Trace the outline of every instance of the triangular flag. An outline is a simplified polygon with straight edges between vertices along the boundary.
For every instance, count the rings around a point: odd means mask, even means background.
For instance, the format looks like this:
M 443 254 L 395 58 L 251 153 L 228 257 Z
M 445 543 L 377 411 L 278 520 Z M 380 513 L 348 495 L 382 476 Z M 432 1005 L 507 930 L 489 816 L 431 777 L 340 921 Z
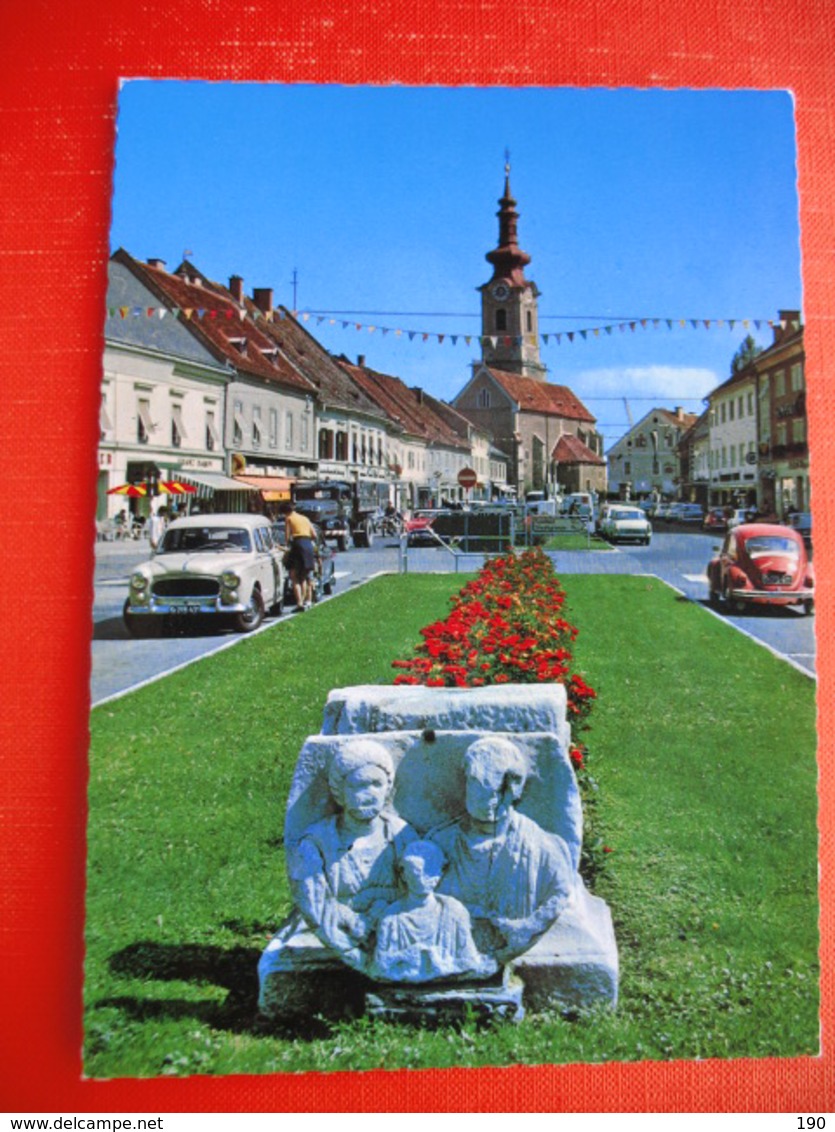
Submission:
M 457 345 L 457 341 L 458 337 L 457 335 L 453 335 L 452 337 L 451 335 L 451 342 L 453 345 Z
M 622 323 L 620 324 L 619 325 L 619 331 L 621 332 L 625 332 L 626 327 L 626 323 Z
M 376 327 L 372 325 L 371 325 L 367 327 L 369 333 L 373 333 L 375 331 Z
M 139 317 L 142 313 L 142 308 L 138 307 L 134 307 L 131 312 L 134 317 Z
M 437 335 L 439 345 L 440 343 L 441 345 L 444 339 L 445 335 L 441 334 Z
M 710 320 L 704 320 L 703 319 L 705 328 L 709 330 L 711 324 Z
M 181 312 L 184 314 L 186 320 L 190 320 L 193 313 L 193 309 L 189 308 L 190 309 L 185 309 Z
M 761 327 L 761 321 L 763 320 L 754 320 L 754 322 L 755 328 L 759 330 Z
M 640 322 L 643 329 L 646 329 L 647 324 L 647 320 L 645 319 L 641 319 Z
M 574 332 L 568 332 L 567 335 L 569 341 L 573 343 L 574 337 Z
M 585 340 L 587 339 L 587 335 L 588 331 L 584 329 L 580 331 L 581 337 Z
M 234 313 L 232 308 L 228 308 L 225 313 L 227 320 L 231 320 L 233 316 L 233 312 Z
M 304 312 L 302 316 L 303 321 L 307 322 L 308 321 L 309 321 L 310 316 L 310 312 Z
M 346 321 L 342 321 L 342 328 L 345 329 L 348 327 L 349 323 Z
M 205 308 L 201 309 L 199 308 L 198 307 L 197 314 L 199 318 L 203 318 L 204 317 L 206 312 Z
M 672 329 L 673 325 L 673 321 L 669 319 L 666 320 L 666 321 L 668 329 Z
M 317 316 L 317 325 L 321 325 L 321 324 L 324 320 L 324 316 Z
M 417 332 L 413 331 L 409 331 L 408 334 L 409 339 L 411 342 L 414 338 Z
M 692 328 L 697 330 L 698 324 L 698 320 L 694 319 L 690 320 Z
M 679 321 L 680 325 L 683 329 L 686 325 L 686 319 L 680 319 Z
M 731 319 L 730 321 L 729 319 L 729 328 L 731 331 L 734 329 L 736 320 L 735 319 Z
M 610 326 L 607 326 L 604 328 L 607 334 L 611 336 L 613 328 L 610 324 Z
M 543 334 L 542 337 L 543 342 L 547 345 L 549 340 L 549 335 L 547 334 Z
M 125 319 L 129 313 L 129 307 L 119 307 L 120 314 L 122 319 Z
M 382 328 L 382 335 L 385 337 L 389 332 L 389 328 Z
M 491 336 L 487 339 L 490 343 L 491 347 L 495 349 L 498 343 L 498 338 Z
M 562 337 L 561 333 L 557 333 L 556 336 L 557 344 L 559 345 L 561 341 L 561 337 Z
M 657 329 L 660 323 L 660 319 L 654 319 L 652 320 L 653 324 L 653 329 Z
M 146 310 L 146 316 L 150 318 L 151 317 L 152 317 L 155 312 L 155 308 L 149 306 Z
M 164 318 L 168 313 L 168 309 L 163 307 L 158 309 L 157 314 L 160 320 Z
M 210 320 L 211 319 L 216 319 L 219 312 L 213 309 L 214 310 L 209 311 Z
M 749 321 L 751 320 L 745 319 L 743 320 L 742 320 L 744 329 L 748 329 L 749 327 Z
M 239 320 L 243 322 L 246 316 L 246 310 L 244 309 L 240 309 L 238 313 Z
M 593 333 L 595 337 L 599 337 L 600 332 L 600 328 L 594 328 Z
M 422 339 L 424 342 L 428 341 L 429 336 L 429 332 L 422 332 Z
M 272 308 L 265 313 L 265 319 L 269 322 L 273 322 L 274 320 L 275 311 Z M 281 317 L 284 317 L 282 311 Z
M 395 336 L 402 336 L 403 330 L 398 328 L 399 329 L 395 329 L 394 334 L 395 332 Z
M 630 330 L 633 332 L 635 331 L 636 327 L 637 324 L 634 322 L 630 322 L 629 325 Z
M 358 331 L 362 331 L 362 324 L 360 323 L 356 323 L 354 328 Z
M 722 327 L 724 324 L 724 320 L 722 319 L 718 319 L 717 322 L 717 327 Z

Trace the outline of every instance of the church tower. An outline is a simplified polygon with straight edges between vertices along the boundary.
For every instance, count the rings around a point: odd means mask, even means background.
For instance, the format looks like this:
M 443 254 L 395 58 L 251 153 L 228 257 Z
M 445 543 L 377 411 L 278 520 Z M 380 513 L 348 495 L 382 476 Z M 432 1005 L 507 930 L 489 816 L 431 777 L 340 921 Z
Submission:
M 488 282 L 480 286 L 482 309 L 482 363 L 488 366 L 541 381 L 547 381 L 547 370 L 540 360 L 538 320 L 538 297 L 540 293 L 535 283 L 525 278 L 524 269 L 532 258 L 518 246 L 517 227 L 518 215 L 510 187 L 510 164 L 506 161 L 504 193 L 499 202 L 499 245 L 484 257 L 493 265 L 493 273 Z

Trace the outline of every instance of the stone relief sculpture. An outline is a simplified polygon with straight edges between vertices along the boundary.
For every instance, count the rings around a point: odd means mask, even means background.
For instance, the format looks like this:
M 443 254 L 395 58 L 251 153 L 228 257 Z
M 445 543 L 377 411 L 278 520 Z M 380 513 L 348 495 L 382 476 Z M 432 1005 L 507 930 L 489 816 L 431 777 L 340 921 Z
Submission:
M 450 861 L 437 890 L 455 897 L 467 907 L 475 923 L 476 941 L 482 950 L 503 962 L 527 950 L 554 922 L 571 897 L 574 873 L 567 846 L 557 835 L 547 833 L 538 824 L 515 810 L 524 789 L 526 777 L 525 762 L 516 744 L 506 738 L 492 736 L 477 740 L 467 750 L 464 758 L 466 781 L 465 816 L 448 828 L 437 831 L 432 835 Z
M 466 976 L 482 977 L 494 974 L 498 969 L 497 961 L 479 953 L 473 940 L 470 915 L 466 907 L 452 896 L 435 894 L 443 869 L 444 857 L 440 848 L 431 841 L 412 841 L 404 852 L 401 868 L 408 894 L 388 908 L 377 926 L 375 954 L 369 972 L 375 978 L 397 982 L 421 982 Z
M 582 840 L 582 809 L 570 758 L 564 687 L 556 686 L 459 690 L 363 686 L 331 692 L 321 734 L 308 737 L 298 757 L 285 813 L 285 847 L 293 907 L 259 960 L 259 1008 L 264 1016 L 278 1020 L 363 1011 L 378 1015 L 425 1019 L 472 1008 L 491 1016 L 520 1018 L 526 1011 L 617 1001 L 618 957 L 609 908 L 587 890 L 577 870 Z

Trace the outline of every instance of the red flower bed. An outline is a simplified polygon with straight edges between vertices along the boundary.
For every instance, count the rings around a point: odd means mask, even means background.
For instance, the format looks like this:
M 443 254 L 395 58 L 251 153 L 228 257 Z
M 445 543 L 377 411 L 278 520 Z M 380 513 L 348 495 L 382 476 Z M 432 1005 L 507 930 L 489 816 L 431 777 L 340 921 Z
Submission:
M 475 578 L 451 599 L 451 614 L 421 630 L 422 641 L 416 646 L 413 657 L 392 661 L 399 672 L 393 683 L 445 687 L 478 687 L 492 684 L 558 682 L 566 686 L 569 721 L 575 738 L 569 751 L 583 797 L 586 814 L 586 845 L 584 851 L 588 872 L 599 871 L 599 848 L 596 838 L 588 838 L 596 783 L 587 770 L 588 748 L 575 737 L 583 730 L 597 692 L 579 674 L 571 672 L 573 643 L 578 631 L 562 614 L 566 595 L 554 571 L 552 560 L 540 548 L 512 554 L 489 561 Z
M 392 665 L 401 671 L 394 683 L 454 687 L 473 687 L 504 683 L 560 682 L 567 686 L 570 713 L 575 724 L 586 717 L 596 693 L 580 676 L 571 673 L 572 645 L 578 630 L 563 617 L 565 594 L 553 570 L 552 562 L 545 553 L 537 549 L 492 560 L 451 600 L 452 610 L 447 618 L 421 629 L 423 640 L 416 648 L 414 658 L 395 660 Z

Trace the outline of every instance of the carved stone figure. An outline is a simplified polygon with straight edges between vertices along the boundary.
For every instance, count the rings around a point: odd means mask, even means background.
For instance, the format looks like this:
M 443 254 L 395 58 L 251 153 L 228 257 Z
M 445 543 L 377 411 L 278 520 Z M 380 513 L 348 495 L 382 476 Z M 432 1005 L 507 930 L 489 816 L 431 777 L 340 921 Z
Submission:
M 437 891 L 455 897 L 467 907 L 474 922 L 474 938 L 479 949 L 503 962 L 525 951 L 550 928 L 569 901 L 574 887 L 574 872 L 567 846 L 557 835 L 546 832 L 537 823 L 515 810 L 527 780 L 525 762 L 517 747 L 509 738 L 490 736 L 474 741 L 464 754 L 466 784 L 465 817 L 429 835 L 443 850 L 449 862 Z
M 472 937 L 470 916 L 466 908 L 454 897 L 436 894 L 435 890 L 440 880 L 444 862 L 443 853 L 437 845 L 428 841 L 412 841 L 404 853 L 400 867 L 409 893 L 387 909 L 378 923 L 375 955 L 368 973 L 374 978 L 397 982 L 419 982 L 465 976 L 476 978 L 494 974 L 499 966 L 494 960 L 478 952 Z
M 328 784 L 338 812 L 310 825 L 289 855 L 288 873 L 298 912 L 320 940 L 353 967 L 364 968 L 368 963 L 373 931 L 381 914 L 398 896 L 398 863 L 407 844 L 417 835 L 398 815 L 385 811 L 394 778 L 391 756 L 376 740 L 357 738 L 336 752 L 329 767 Z

